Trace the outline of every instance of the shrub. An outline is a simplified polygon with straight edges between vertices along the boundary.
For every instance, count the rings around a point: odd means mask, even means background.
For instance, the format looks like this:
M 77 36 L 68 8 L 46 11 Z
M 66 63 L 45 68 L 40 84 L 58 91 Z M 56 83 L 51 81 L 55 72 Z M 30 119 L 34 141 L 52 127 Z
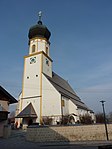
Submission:
M 88 114 L 83 114 L 85 115 L 81 115 L 79 116 L 80 122 L 80 123 L 85 124 L 92 124 L 93 122 L 92 117 Z
M 68 124 L 69 118 L 69 117 L 70 116 L 66 115 L 62 117 L 61 124 L 65 124 L 64 125 Z
M 96 116 L 96 123 L 104 123 L 104 117 L 103 113 L 97 113 Z
M 52 117 L 46 116 L 44 117 L 43 118 L 43 124 L 46 125 L 52 125 L 52 119 L 53 121 Z

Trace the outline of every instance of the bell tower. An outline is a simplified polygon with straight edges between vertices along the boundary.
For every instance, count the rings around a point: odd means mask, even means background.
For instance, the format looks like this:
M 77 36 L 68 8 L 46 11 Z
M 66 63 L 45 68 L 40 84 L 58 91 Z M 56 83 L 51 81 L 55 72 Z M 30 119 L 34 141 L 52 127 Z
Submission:
M 36 25 L 32 26 L 29 30 L 28 36 L 29 40 L 29 53 L 28 55 L 24 57 L 24 70 L 23 74 L 22 91 L 21 110 L 21 111 L 25 108 L 28 103 L 32 103 L 33 106 L 36 111 L 39 123 L 42 123 L 41 119 L 42 115 L 42 91 L 43 89 L 42 84 L 43 80 L 42 77 L 43 73 L 50 77 L 52 77 L 52 60 L 50 57 L 49 50 L 50 52 L 50 44 L 49 39 L 51 34 L 47 27 L 44 25 L 43 24 L 41 18 L 43 13 L 39 12 L 39 20 Z M 36 110 L 37 108 L 35 107 L 38 107 L 38 110 Z

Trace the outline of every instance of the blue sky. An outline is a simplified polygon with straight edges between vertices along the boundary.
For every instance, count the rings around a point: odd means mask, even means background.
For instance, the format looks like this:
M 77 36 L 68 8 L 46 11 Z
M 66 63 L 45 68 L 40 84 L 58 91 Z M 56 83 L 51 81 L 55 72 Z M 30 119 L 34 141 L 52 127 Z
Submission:
M 28 31 L 30 27 L 37 23 L 38 19 L 38 12 L 41 10 L 43 13 L 42 19 L 43 23 L 48 27 L 52 34 L 50 40 L 51 44 L 50 51 L 51 58 L 53 59 L 53 70 L 58 74 L 68 81 L 81 99 L 92 109 L 96 112 L 102 111 L 100 100 L 106 100 L 105 108 L 107 113 L 112 111 L 112 1 L 110 0 L 44 0 L 5 0 L 1 0 L 0 3 L 0 52 L 1 52 L 0 57 L 0 84 L 4 87 L 17 99 L 21 90 L 23 69 L 23 57 L 28 54 Z

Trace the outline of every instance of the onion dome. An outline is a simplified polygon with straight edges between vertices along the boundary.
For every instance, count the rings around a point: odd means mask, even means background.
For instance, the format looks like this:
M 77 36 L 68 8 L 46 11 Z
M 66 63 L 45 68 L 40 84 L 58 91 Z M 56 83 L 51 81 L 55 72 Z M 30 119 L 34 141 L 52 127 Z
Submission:
M 49 40 L 51 33 L 50 32 L 44 24 L 43 26 L 41 19 L 42 14 L 43 13 L 39 12 L 39 19 L 38 24 L 37 24 L 33 26 L 29 29 L 29 34 L 28 35 L 29 39 L 31 39 L 36 37 L 47 38 L 45 39 Z

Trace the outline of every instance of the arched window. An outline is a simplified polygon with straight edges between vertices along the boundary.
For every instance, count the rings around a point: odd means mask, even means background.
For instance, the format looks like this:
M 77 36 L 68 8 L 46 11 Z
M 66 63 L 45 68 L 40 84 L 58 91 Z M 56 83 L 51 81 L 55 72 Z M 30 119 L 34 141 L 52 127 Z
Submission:
M 35 45 L 32 45 L 32 53 L 36 52 L 35 51 Z
M 48 56 L 48 47 L 46 47 L 46 53 Z

